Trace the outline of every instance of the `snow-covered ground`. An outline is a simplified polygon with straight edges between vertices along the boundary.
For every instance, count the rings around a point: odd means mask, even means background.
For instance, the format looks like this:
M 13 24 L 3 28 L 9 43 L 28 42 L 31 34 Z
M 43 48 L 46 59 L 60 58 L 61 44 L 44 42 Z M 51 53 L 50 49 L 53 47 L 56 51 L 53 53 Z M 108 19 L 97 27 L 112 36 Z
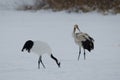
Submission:
M 20 11 L 0 11 L 0 80 L 120 80 L 120 35 L 120 15 L 106 15 L 106 16 L 99 14 L 95 13 L 79 14 L 73 13 L 69 14 L 64 12 L 56 12 L 54 13 L 50 11 L 40 11 L 34 12 L 28 11 L 24 12 Z M 38 56 L 32 53 L 22 52 L 21 51 L 22 48 L 25 41 L 30 39 L 35 40 L 39 40 L 47 42 L 51 47 L 53 49 L 53 53 L 61 62 L 61 68 L 58 68 L 56 64 L 47 54 L 43 56 L 43 61 L 46 67 L 46 69 L 44 69 L 41 65 L 41 69 L 37 69 L 37 64 Z M 85 60 L 83 59 L 83 55 L 82 53 L 79 61 L 77 61 L 78 51 L 78 47 L 74 42 L 73 38 L 72 37 L 72 32 L 74 24 L 78 24 L 83 32 L 86 32 L 92 36 L 95 40 L 95 48 L 90 54 L 87 50 L 87 59 Z

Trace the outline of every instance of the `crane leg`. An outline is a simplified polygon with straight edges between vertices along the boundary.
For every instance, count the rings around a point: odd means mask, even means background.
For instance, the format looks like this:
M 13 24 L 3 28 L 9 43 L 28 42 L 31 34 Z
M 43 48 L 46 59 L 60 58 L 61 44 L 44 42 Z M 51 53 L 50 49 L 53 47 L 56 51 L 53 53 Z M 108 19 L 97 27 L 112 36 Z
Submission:
M 84 48 L 84 61 L 86 59 L 86 55 L 85 50 Z
M 40 58 L 39 56 L 38 65 L 38 69 L 40 69 Z
M 60 61 L 59 63 L 57 58 L 55 58 L 51 53 L 51 57 L 54 61 L 55 59 L 55 61 L 58 66 L 59 68 L 60 66 Z
M 40 62 L 42 64 L 45 69 L 45 66 L 42 61 L 42 56 L 40 56 L 38 62 L 38 69 L 40 69 Z
M 79 47 L 79 51 L 78 60 L 79 60 L 81 52 L 81 47 Z

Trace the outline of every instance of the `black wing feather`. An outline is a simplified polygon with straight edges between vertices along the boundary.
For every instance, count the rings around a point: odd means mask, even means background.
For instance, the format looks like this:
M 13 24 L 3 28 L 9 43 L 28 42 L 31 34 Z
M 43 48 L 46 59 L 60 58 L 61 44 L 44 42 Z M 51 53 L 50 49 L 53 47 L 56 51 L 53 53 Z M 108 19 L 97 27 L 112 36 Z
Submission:
M 82 44 L 83 48 L 88 50 L 90 52 L 93 48 L 94 50 L 94 46 L 93 39 L 91 37 L 92 40 L 85 39 L 87 40 L 83 41 L 82 40 Z

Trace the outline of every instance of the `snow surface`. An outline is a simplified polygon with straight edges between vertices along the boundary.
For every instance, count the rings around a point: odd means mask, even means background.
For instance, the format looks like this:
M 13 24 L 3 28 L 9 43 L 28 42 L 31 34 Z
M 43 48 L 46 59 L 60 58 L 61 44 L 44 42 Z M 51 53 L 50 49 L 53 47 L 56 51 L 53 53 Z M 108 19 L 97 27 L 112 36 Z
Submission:
M 92 12 L 94 13 L 79 14 L 73 13 L 69 14 L 64 12 L 56 12 L 54 13 L 50 11 L 39 11 L 35 12 L 29 11 L 24 12 L 20 11 L 0 11 L 0 80 L 120 80 L 120 35 L 120 15 L 106 15 L 106 16 L 99 14 Z M 48 55 L 44 55 L 43 57 L 43 61 L 46 67 L 46 69 L 44 69 L 41 65 L 41 69 L 37 69 L 37 63 L 38 57 L 36 54 L 24 52 L 25 53 L 21 52 L 22 47 L 26 40 L 30 40 L 28 39 L 35 40 L 40 40 L 48 43 L 51 47 L 53 51 L 54 56 L 56 56 L 61 62 L 61 68 L 58 68 L 56 64 Z M 80 27 L 81 31 L 86 32 L 90 35 L 95 39 L 95 48 L 90 54 L 87 50 L 87 59 L 85 60 L 83 59 L 83 55 L 82 53 L 79 61 L 77 61 L 78 51 L 78 47 L 74 42 L 73 38 L 72 37 L 72 32 L 74 24 L 78 24 Z

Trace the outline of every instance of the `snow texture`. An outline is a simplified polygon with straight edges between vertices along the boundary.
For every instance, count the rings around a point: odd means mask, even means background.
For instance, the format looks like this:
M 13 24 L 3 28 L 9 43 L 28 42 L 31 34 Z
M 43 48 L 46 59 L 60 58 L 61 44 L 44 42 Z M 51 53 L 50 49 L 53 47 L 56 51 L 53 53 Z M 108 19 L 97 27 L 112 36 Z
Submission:
M 119 37 L 120 31 L 120 15 L 108 15 L 104 16 L 100 14 L 95 13 L 95 12 L 83 14 L 79 14 L 73 13 L 69 14 L 64 12 L 56 12 L 54 13 L 50 11 L 38 11 L 34 12 L 28 11 L 24 12 L 20 11 L 7 11 L 3 10 L 5 11 L 0 11 L 0 65 L 0 80 L 120 80 L 120 35 Z M 55 62 L 47 55 L 43 55 L 43 62 L 46 66 L 46 69 L 43 68 L 37 69 L 37 63 L 39 56 L 31 53 L 30 54 L 26 52 L 21 52 L 21 50 L 26 40 L 40 40 L 48 43 L 52 49 L 53 50 L 53 54 L 60 60 L 61 64 L 61 68 L 58 68 Z M 75 44 L 72 35 L 73 28 L 74 24 L 78 24 L 82 32 L 86 32 L 87 33 L 95 39 L 95 48 L 90 54 L 87 50 L 86 60 L 83 59 L 83 54 L 81 54 L 79 62 L 77 59 L 78 53 L 78 45 Z

